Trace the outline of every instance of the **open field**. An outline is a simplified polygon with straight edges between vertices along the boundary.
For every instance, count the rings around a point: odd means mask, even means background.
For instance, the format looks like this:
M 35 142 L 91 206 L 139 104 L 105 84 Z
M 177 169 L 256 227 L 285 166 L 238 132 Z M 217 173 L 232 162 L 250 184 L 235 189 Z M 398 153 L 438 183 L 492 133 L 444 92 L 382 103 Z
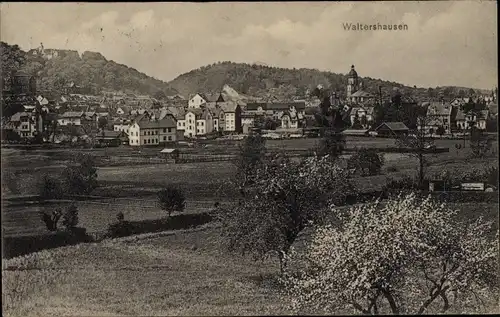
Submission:
M 215 201 L 232 201 L 237 193 L 229 181 L 235 172 L 235 166 L 229 162 L 206 162 L 208 163 L 164 164 L 136 166 L 98 167 L 98 179 L 100 187 L 95 190 L 93 195 L 112 197 L 134 198 L 139 200 L 128 202 L 115 202 L 107 200 L 91 203 L 78 202 L 80 213 L 80 224 L 90 232 L 99 231 L 107 227 L 108 223 L 115 220 L 116 212 L 123 211 L 128 220 L 154 219 L 165 215 L 157 208 L 145 208 L 144 205 L 154 206 L 156 201 L 155 193 L 166 184 L 175 184 L 185 191 L 187 202 L 186 212 L 201 212 L 212 206 Z M 23 195 L 37 194 L 40 180 L 44 174 L 59 174 L 69 159 L 74 153 L 69 149 L 37 150 L 23 151 L 11 148 L 2 150 L 2 172 L 17 172 L 16 176 L 10 179 L 8 186 L 2 173 L 2 195 L 16 194 L 11 188 Z M 427 167 L 427 173 L 431 174 L 445 170 L 455 173 L 466 171 L 474 167 L 480 167 L 497 164 L 497 158 L 468 159 L 468 149 L 456 150 L 453 144 L 460 141 L 452 140 L 436 140 L 437 146 L 449 146 L 451 152 L 425 155 L 431 165 Z M 36 234 L 46 231 L 38 215 L 39 210 L 50 210 L 55 206 L 45 206 L 29 205 L 27 206 L 4 206 L 2 227 L 7 235 Z M 383 175 L 354 179 L 356 187 L 362 191 L 380 190 L 389 178 L 399 178 L 409 175 L 417 175 L 417 159 L 406 154 L 386 153 Z M 295 140 L 268 140 L 267 145 L 269 149 L 307 149 L 320 139 L 297 139 Z M 384 147 L 394 145 L 394 140 L 389 139 L 350 137 L 347 143 L 349 147 L 360 146 Z M 124 148 L 96 149 L 96 153 L 101 154 L 105 152 L 124 153 L 132 149 Z M 158 148 L 148 148 L 141 150 L 149 153 L 157 152 Z M 224 147 L 213 142 L 214 146 Z
M 98 316 L 112 315 L 116 316 L 129 315 L 259 315 L 282 314 L 287 312 L 277 295 L 267 286 L 259 283 L 259 276 L 275 273 L 277 269 L 276 261 L 254 262 L 243 258 L 223 256 L 225 260 L 221 262 L 221 254 L 217 250 L 217 234 L 212 231 L 192 233 L 177 233 L 173 235 L 134 243 L 116 242 L 107 242 L 99 244 L 85 244 L 74 247 L 67 247 L 46 251 L 30 257 L 29 263 L 37 269 L 27 271 L 2 271 L 4 288 L 11 290 L 16 287 L 21 293 L 12 301 L 6 301 L 15 306 L 10 309 L 4 306 L 4 315 L 9 316 L 29 316 L 34 310 L 39 315 L 77 315 Z M 191 247 L 197 245 L 196 251 Z
M 4 315 L 9 316 L 30 316 L 35 310 L 38 315 L 109 316 L 142 315 L 274 315 L 291 313 L 285 300 L 279 294 L 280 288 L 273 281 L 279 269 L 278 262 L 275 258 L 255 262 L 248 258 L 230 255 L 220 250 L 219 229 L 208 225 L 203 228 L 139 240 L 128 238 L 47 250 L 20 258 L 5 260 L 3 266 L 12 270 L 2 270 L 3 290 L 11 295 L 4 297 Z M 305 232 L 298 242 L 298 248 L 307 238 L 309 233 Z M 487 312 L 497 311 L 497 307 L 487 306 Z M 492 214 L 497 205 L 484 207 L 491 208 L 487 213 Z M 471 206 L 466 206 L 461 212 L 467 214 Z M 339 314 L 351 314 L 355 311 L 344 311 Z M 476 206 L 475 211 L 485 210 Z M 19 293 L 13 294 L 14 289 Z

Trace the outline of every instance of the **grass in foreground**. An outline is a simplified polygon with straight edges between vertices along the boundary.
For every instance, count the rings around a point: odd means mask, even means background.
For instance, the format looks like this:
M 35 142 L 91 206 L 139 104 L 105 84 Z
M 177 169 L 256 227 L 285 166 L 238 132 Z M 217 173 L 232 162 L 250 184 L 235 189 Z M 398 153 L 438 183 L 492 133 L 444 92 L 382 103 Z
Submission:
M 183 233 L 131 243 L 111 241 L 100 244 L 88 244 L 45 251 L 27 256 L 23 262 L 19 258 L 6 261 L 6 265 L 16 265 L 20 268 L 33 268 L 29 270 L 2 271 L 4 285 L 3 294 L 8 293 L 12 296 L 4 295 L 3 306 L 5 316 L 62 315 L 84 316 L 97 315 L 233 315 L 289 314 L 272 288 L 260 282 L 259 276 L 266 276 L 278 272 L 276 261 L 254 262 L 246 259 L 224 255 L 217 251 L 217 235 L 214 228 L 194 233 Z

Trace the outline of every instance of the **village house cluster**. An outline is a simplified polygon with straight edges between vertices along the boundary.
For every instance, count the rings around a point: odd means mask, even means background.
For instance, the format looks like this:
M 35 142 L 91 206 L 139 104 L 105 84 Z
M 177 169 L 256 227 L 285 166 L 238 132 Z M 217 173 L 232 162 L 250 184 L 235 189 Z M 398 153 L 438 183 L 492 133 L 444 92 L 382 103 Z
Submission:
M 300 100 L 281 101 L 271 100 L 265 101 L 258 97 L 251 98 L 239 93 L 228 85 L 224 85 L 218 93 L 196 92 L 186 98 L 180 95 L 170 96 L 161 101 L 149 96 L 107 91 L 102 92 L 99 96 L 92 95 L 85 89 L 70 81 L 61 92 L 47 91 L 37 91 L 35 77 L 22 72 L 17 72 L 11 76 L 10 82 L 4 84 L 3 103 L 20 110 L 2 121 L 2 129 L 13 132 L 24 140 L 42 136 L 44 142 L 60 143 L 81 138 L 94 139 L 96 143 L 115 144 L 126 144 L 133 147 L 144 146 L 157 146 L 195 138 L 212 138 L 234 134 L 247 134 L 259 123 L 266 122 L 265 129 L 291 133 L 298 133 L 315 125 L 314 114 L 319 111 L 320 100 L 310 94 Z M 452 100 L 417 101 L 404 97 L 403 106 L 419 105 L 426 108 L 429 120 L 425 127 L 419 127 L 431 134 L 441 129 L 447 134 L 469 129 L 472 123 L 479 129 L 486 129 L 488 120 L 497 116 L 497 95 L 477 97 L 485 104 L 485 110 L 464 113 L 463 108 L 470 98 L 459 98 Z M 366 132 L 371 130 L 383 132 L 387 130 L 394 132 L 409 130 L 402 122 L 385 122 L 375 126 L 375 106 L 382 101 L 382 95 L 366 89 L 353 64 L 346 76 L 346 90 L 342 97 L 334 91 L 330 98 L 330 104 L 343 108 L 351 122 L 351 129 Z M 50 54 L 54 52 L 36 50 L 32 54 Z

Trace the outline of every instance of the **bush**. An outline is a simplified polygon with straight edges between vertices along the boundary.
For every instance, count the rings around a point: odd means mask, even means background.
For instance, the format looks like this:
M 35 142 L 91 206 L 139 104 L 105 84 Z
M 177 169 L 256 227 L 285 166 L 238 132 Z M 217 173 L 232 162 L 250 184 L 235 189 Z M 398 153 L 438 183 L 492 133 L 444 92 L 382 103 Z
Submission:
M 66 210 L 64 214 L 63 215 L 63 219 L 62 223 L 68 231 L 70 231 L 77 227 L 79 221 L 78 216 L 78 209 L 75 203 L 72 203 Z
M 113 238 L 129 236 L 133 234 L 134 234 L 134 229 L 131 223 L 127 221 L 123 220 L 109 225 L 108 228 L 107 232 L 106 237 Z
M 58 199 L 62 198 L 63 194 L 63 189 L 61 181 L 59 179 L 52 177 L 48 175 L 44 175 L 43 179 L 42 180 L 40 191 L 40 197 L 43 199 Z
M 45 224 L 47 229 L 50 231 L 57 231 L 57 225 L 61 217 L 62 213 L 61 209 L 60 208 L 56 208 L 56 210 L 55 210 L 50 214 L 46 212 L 41 212 L 40 215 L 42 220 Z
M 354 168 L 360 172 L 362 176 L 369 176 L 376 175 L 380 174 L 380 172 L 384 163 L 384 157 L 376 152 L 376 150 L 363 148 L 361 149 L 353 155 L 351 157 L 348 161 L 348 168 Z
M 162 209 L 168 213 L 169 217 L 173 211 L 182 212 L 185 207 L 185 198 L 184 194 L 180 188 L 170 186 L 162 190 L 157 193 L 159 203 Z
M 95 160 L 94 156 L 79 153 L 74 160 L 75 165 L 67 167 L 63 172 L 63 176 L 65 181 L 65 185 L 68 193 L 76 195 L 87 195 L 91 193 L 97 186 L 97 172 Z

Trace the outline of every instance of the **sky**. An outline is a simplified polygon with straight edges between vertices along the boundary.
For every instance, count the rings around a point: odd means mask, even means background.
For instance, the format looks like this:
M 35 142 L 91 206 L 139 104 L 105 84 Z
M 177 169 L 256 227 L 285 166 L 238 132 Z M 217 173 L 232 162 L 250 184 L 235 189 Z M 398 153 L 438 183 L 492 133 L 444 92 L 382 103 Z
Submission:
M 109 60 L 127 65 L 156 78 L 167 81 L 193 69 L 220 61 L 258 63 L 287 68 L 312 68 L 346 74 L 354 64 L 360 77 L 380 78 L 418 87 L 455 86 L 489 89 L 497 86 L 498 70 L 497 16 L 496 1 L 390 2 L 297 2 L 171 3 L 1 3 L 1 40 L 28 50 L 42 45 L 46 48 L 68 49 L 100 52 Z M 345 23 L 378 24 L 406 24 L 408 30 L 396 31 L 371 30 L 361 31 L 345 30 Z

